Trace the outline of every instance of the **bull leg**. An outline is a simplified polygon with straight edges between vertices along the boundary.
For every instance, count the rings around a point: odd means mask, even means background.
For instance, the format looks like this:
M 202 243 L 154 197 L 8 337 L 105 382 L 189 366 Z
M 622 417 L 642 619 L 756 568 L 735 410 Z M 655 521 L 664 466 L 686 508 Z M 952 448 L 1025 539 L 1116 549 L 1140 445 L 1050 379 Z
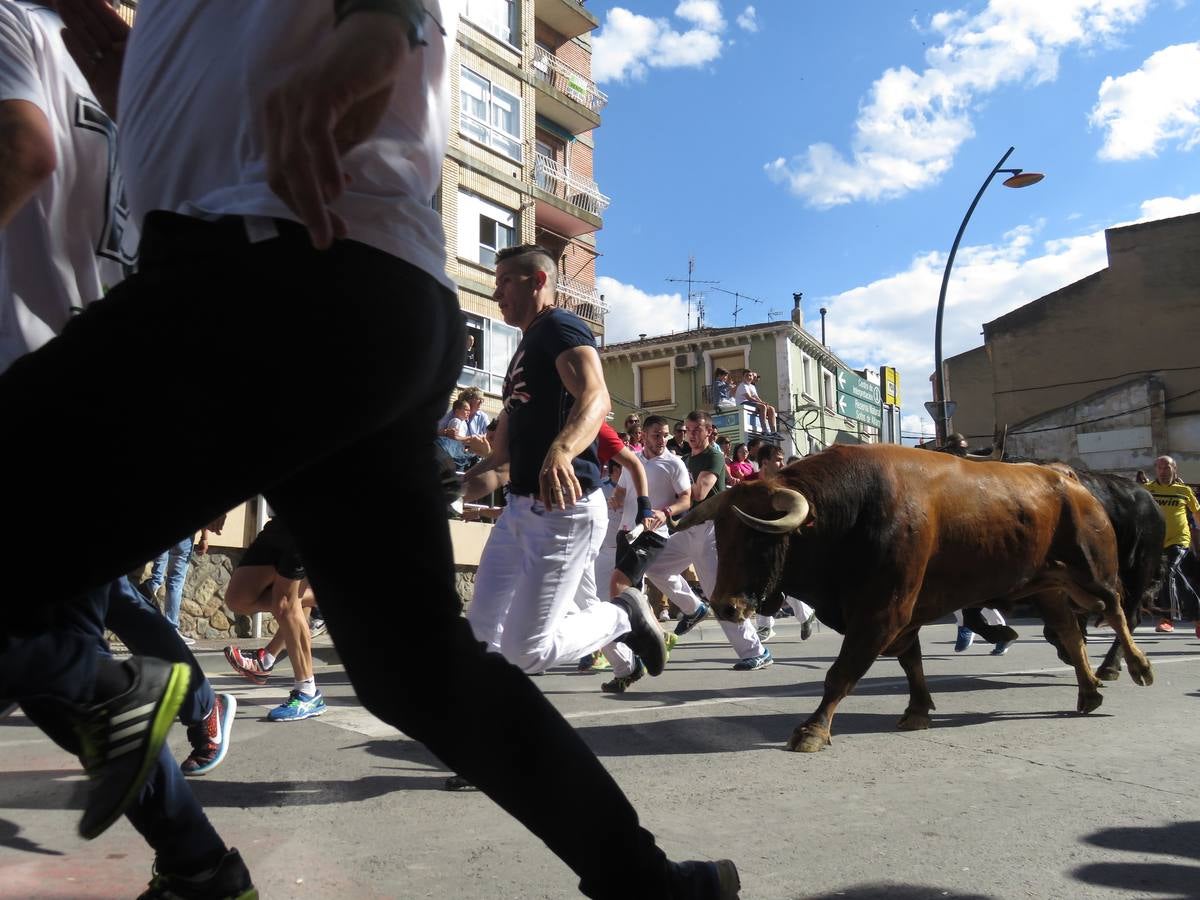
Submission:
M 1100 682 L 1093 673 L 1087 658 L 1083 636 L 1074 612 L 1065 601 L 1065 597 L 1061 593 L 1048 597 L 1038 597 L 1036 602 L 1047 625 L 1055 631 L 1061 643 L 1061 647 L 1069 658 L 1077 676 L 1078 689 L 1077 712 L 1087 714 L 1100 707 L 1103 701 Z
M 1096 671 L 1097 677 L 1104 681 L 1114 681 L 1118 679 L 1122 668 L 1121 658 L 1119 652 L 1122 642 L 1118 638 L 1113 640 L 1101 664 Z
M 910 695 L 909 705 L 897 725 L 899 730 L 910 731 L 927 729 L 931 727 L 930 711 L 936 708 L 929 693 L 923 669 L 923 661 L 919 637 L 919 633 L 914 633 L 908 647 L 896 655 L 909 681 Z
M 900 630 L 888 623 L 861 620 L 851 624 L 845 636 L 837 658 L 831 666 L 827 674 L 822 702 L 812 716 L 794 730 L 787 744 L 787 749 L 800 752 L 816 752 L 831 744 L 831 723 L 838 704 L 845 698 L 878 657 L 884 648 L 890 644 Z
M 1149 660 L 1135 643 L 1124 611 L 1119 603 L 1111 606 L 1105 617 L 1115 633 L 1114 650 L 1117 643 L 1122 647 L 1131 678 L 1137 685 L 1148 686 L 1153 683 L 1153 671 Z

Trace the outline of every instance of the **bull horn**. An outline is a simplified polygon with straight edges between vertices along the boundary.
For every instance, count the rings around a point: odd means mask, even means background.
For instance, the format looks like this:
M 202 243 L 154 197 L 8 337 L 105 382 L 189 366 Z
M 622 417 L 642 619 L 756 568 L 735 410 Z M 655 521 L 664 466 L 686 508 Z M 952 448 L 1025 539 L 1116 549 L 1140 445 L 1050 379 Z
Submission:
M 723 492 L 709 499 L 687 512 L 676 526 L 676 530 L 684 530 L 717 518 L 723 511 L 729 496 L 728 493 Z
M 733 511 L 741 520 L 755 530 L 770 534 L 786 534 L 795 530 L 807 519 L 810 507 L 806 498 L 798 492 L 790 489 L 778 489 L 772 497 L 772 507 L 785 514 L 780 518 L 771 520 L 761 519 L 750 515 L 734 504 Z

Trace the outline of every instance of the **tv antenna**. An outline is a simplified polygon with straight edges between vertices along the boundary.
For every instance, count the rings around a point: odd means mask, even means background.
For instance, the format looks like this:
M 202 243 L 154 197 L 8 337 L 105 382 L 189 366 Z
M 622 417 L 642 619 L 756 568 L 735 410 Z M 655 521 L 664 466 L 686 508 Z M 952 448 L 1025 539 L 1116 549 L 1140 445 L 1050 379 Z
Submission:
M 703 308 L 703 294 L 697 294 L 693 292 L 693 284 L 699 284 L 714 285 L 720 282 L 715 280 L 694 280 L 695 259 L 694 255 L 689 254 L 687 279 L 666 277 L 667 282 L 684 283 L 688 284 L 687 295 L 687 330 L 691 331 L 691 311 L 693 298 L 697 299 L 698 310 L 697 327 L 702 327 L 704 309 Z
M 782 311 L 775 309 L 771 309 L 767 311 L 767 318 L 769 323 L 773 318 L 783 316 L 785 313 Z
M 750 296 L 737 291 L 733 291 L 718 287 L 714 287 L 710 289 L 734 296 L 733 319 L 733 324 L 736 328 L 739 313 L 743 308 L 740 301 L 745 300 L 761 305 L 765 302 L 761 299 Z

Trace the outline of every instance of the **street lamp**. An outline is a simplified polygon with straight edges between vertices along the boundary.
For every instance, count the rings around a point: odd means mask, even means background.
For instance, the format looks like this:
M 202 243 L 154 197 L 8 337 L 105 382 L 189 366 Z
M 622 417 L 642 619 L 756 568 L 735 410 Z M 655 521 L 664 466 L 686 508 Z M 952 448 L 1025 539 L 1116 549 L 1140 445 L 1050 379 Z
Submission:
M 948 281 L 958 248 L 968 222 L 982 196 L 994 177 L 1002 172 L 1010 176 L 1001 183 L 1009 188 L 1022 188 L 1035 184 L 1044 178 L 1044 174 L 1025 171 L 1021 169 L 1007 169 L 1001 168 L 1016 148 L 1010 147 L 986 178 L 967 211 L 958 230 L 948 257 L 941 284 L 936 315 L 935 334 L 935 359 L 938 394 L 934 407 L 938 413 L 935 420 L 940 427 L 940 438 L 943 443 L 948 436 L 950 415 L 947 406 L 948 401 L 942 350 L 942 333 L 943 315 Z

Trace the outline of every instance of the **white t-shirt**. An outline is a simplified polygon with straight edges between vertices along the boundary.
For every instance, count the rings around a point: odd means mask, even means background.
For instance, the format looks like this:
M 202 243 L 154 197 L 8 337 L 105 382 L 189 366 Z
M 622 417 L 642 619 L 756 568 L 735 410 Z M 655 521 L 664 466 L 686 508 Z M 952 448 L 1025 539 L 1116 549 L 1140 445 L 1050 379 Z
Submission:
M 116 128 L 99 106 L 61 39 L 62 23 L 56 14 L 43 6 L 0 0 L 0 101 L 27 101 L 41 110 L 50 124 L 56 155 L 55 169 L 0 234 L 0 372 L 25 353 L 36 349 L 64 328 L 72 314 L 95 300 L 124 277 L 125 267 L 135 261 L 137 230 L 128 224 L 121 181 L 116 166 Z
M 140 223 L 150 210 L 168 210 L 205 219 L 229 214 L 298 220 L 266 183 L 265 98 L 295 65 L 309 59 L 334 27 L 334 3 L 319 0 L 142 0 L 126 55 L 120 88 L 122 170 L 129 174 L 129 200 L 134 221 Z M 438 185 L 450 127 L 449 60 L 459 16 L 460 0 L 424 0 L 425 6 L 450 34 L 444 37 L 433 20 L 425 22 L 426 47 L 412 59 L 420 69 L 420 86 L 417 91 L 394 90 L 382 122 L 372 137 L 342 157 L 343 168 L 352 181 L 332 208 L 346 221 L 350 237 L 409 262 L 455 289 L 445 272 L 445 240 L 439 215 L 430 204 Z
M 451 415 L 445 427 L 454 429 L 455 433 L 458 438 L 464 438 L 468 436 L 468 421 Z
M 753 384 L 746 382 L 741 382 L 737 387 L 735 394 L 735 399 L 738 404 L 742 404 L 748 401 L 757 401 L 760 399 L 756 389 Z
M 691 479 L 684 461 L 670 452 L 665 452 L 660 456 L 650 459 L 643 453 L 638 454 L 647 476 L 651 506 L 656 510 L 675 503 L 679 494 L 690 490 Z M 637 491 L 630 473 L 623 466 L 619 486 L 626 489 L 621 527 L 629 531 L 637 525 Z M 665 524 L 655 531 L 665 538 L 670 534 Z

